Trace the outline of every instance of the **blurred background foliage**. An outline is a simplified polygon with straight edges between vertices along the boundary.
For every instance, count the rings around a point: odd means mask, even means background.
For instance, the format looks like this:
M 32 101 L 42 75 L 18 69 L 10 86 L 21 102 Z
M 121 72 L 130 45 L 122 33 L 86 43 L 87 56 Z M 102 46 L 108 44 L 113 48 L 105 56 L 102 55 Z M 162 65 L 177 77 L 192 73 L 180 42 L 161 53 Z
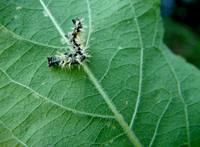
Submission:
M 164 42 L 166 43 L 168 47 L 172 49 L 173 52 L 179 55 L 184 57 L 187 61 L 195 65 L 196 67 L 200 68 L 200 12 L 200 0 L 161 0 L 161 13 L 163 18 L 165 30 Z

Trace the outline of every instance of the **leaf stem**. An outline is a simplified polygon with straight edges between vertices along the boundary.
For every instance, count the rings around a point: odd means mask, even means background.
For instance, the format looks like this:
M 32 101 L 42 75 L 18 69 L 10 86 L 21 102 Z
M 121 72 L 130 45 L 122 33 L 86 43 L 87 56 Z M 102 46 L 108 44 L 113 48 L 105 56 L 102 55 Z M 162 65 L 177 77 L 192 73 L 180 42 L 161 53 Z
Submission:
M 120 124 L 124 131 L 127 135 L 132 143 L 137 147 L 141 147 L 141 144 L 135 134 L 130 128 L 126 122 L 123 117 L 118 111 L 115 106 L 110 99 L 101 86 L 95 77 L 86 64 L 82 63 L 81 64 L 83 67 L 85 71 L 88 75 L 91 81 L 92 81 L 96 88 L 102 96 L 109 107 L 113 113 L 115 117 L 115 118 L 119 124 Z

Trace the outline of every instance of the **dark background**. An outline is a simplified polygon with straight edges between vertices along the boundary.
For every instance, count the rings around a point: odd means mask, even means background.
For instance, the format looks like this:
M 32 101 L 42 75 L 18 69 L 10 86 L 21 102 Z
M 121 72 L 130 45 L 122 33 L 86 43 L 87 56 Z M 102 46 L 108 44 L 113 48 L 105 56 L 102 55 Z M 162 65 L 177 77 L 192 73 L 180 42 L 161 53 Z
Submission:
M 161 0 L 161 13 L 163 18 L 165 30 L 164 42 L 166 43 L 168 47 L 172 49 L 173 52 L 179 55 L 184 57 L 187 61 L 195 65 L 196 67 L 200 68 L 200 0 Z

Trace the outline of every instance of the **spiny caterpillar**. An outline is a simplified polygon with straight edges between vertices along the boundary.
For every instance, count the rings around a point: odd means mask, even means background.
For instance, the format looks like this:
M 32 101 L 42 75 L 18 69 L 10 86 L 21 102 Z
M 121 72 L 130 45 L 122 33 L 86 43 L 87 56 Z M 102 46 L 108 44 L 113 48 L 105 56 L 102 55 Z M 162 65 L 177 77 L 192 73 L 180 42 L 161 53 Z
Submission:
M 73 25 L 74 25 L 73 30 L 73 31 L 64 36 L 69 40 L 70 45 L 72 48 L 73 49 L 69 51 L 64 53 L 59 53 L 58 55 L 50 56 L 52 57 L 47 57 L 48 61 L 48 65 L 49 67 L 54 66 L 58 66 L 65 67 L 67 65 L 72 66 L 70 65 L 77 64 L 81 64 L 79 63 L 83 61 L 88 57 L 90 57 L 86 52 L 80 36 L 82 31 L 83 31 L 83 26 L 81 21 L 77 18 L 76 19 L 72 19 Z

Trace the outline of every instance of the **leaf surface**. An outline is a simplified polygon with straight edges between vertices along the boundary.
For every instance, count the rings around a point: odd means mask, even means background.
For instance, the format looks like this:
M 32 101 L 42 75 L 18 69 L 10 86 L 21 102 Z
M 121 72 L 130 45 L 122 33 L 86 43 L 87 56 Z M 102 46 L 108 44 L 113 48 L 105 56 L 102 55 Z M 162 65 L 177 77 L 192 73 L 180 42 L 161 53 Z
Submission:
M 198 70 L 170 52 L 162 43 L 163 30 L 159 10 L 159 1 L 139 0 L 112 0 L 108 1 L 88 0 L 80 0 L 52 1 L 44 1 L 61 28 L 66 32 L 70 32 L 71 19 L 77 17 L 84 19 L 84 23 L 87 27 L 84 34 L 88 52 L 92 55 L 87 65 L 117 110 L 139 139 L 143 146 L 196 146 L 200 143 L 199 116 L 199 93 L 200 74 Z M 61 37 L 51 20 L 46 15 L 44 10 L 39 1 L 31 0 L 27 1 L 1 0 L 0 5 L 0 117 L 0 146 L 7 146 L 116 146 L 132 146 L 123 127 L 116 121 L 111 109 L 104 100 L 94 84 L 88 77 L 87 73 L 82 68 L 74 67 L 70 69 L 47 68 L 46 57 L 54 54 L 58 51 L 63 52 L 68 48 L 62 44 Z

